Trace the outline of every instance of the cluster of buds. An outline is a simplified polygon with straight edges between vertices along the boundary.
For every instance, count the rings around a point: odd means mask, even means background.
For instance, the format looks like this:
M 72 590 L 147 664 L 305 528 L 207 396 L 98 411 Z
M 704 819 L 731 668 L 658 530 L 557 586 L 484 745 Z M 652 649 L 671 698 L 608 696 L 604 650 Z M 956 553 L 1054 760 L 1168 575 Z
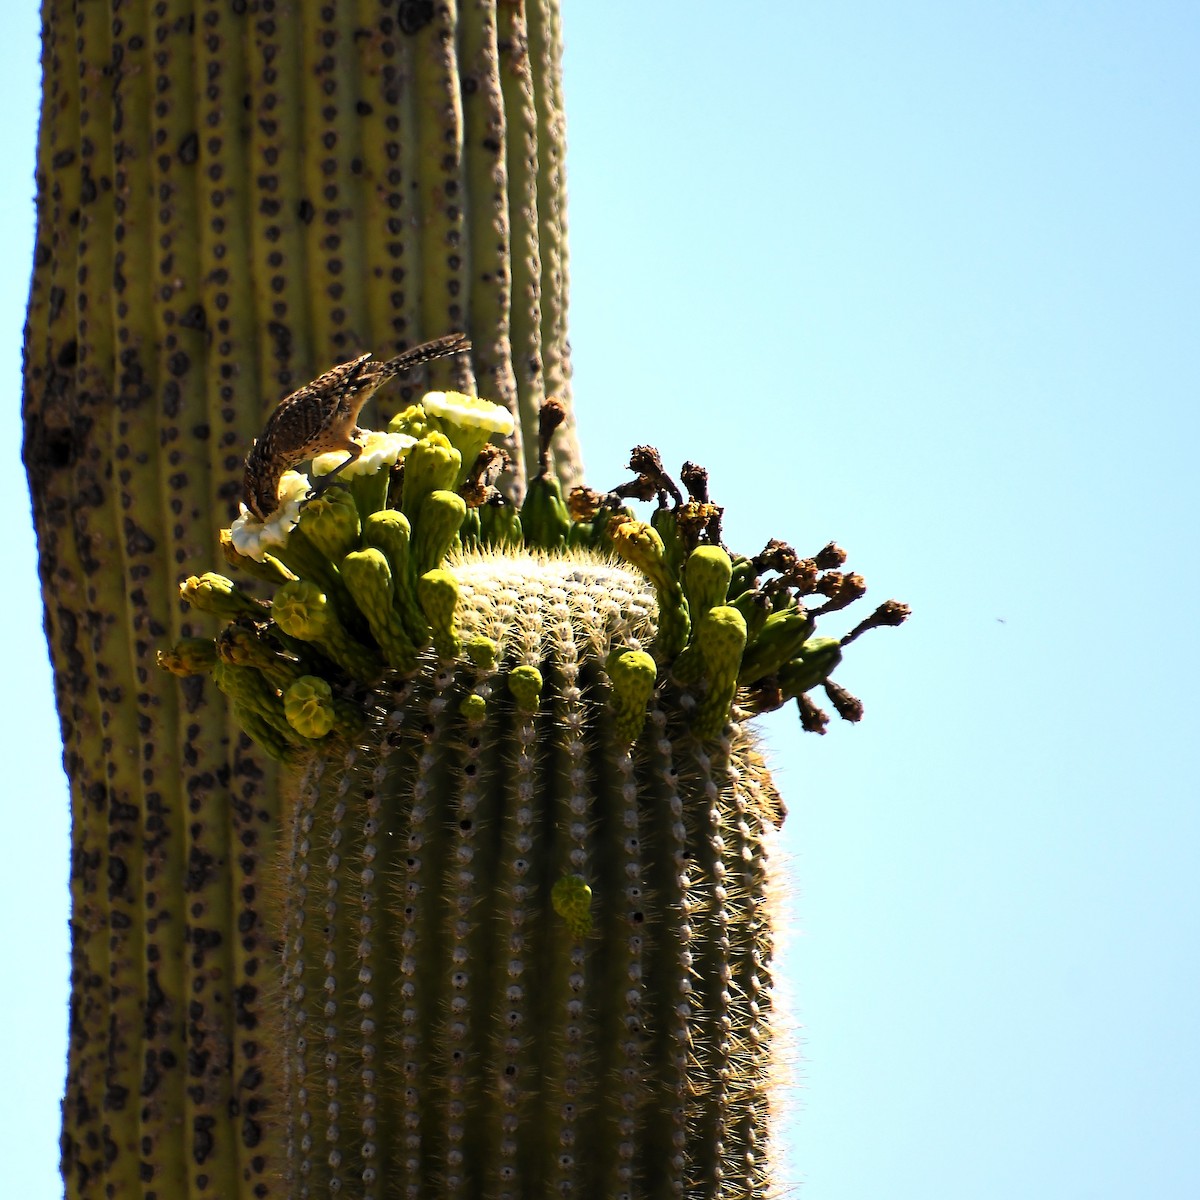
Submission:
M 281 480 L 279 508 L 265 521 L 246 511 L 221 538 L 225 562 L 276 588 L 270 601 L 260 601 L 221 574 L 187 578 L 180 590 L 188 604 L 229 621 L 216 639 L 187 639 L 159 656 L 161 666 L 178 674 L 211 673 L 248 733 L 273 756 L 287 760 L 354 735 L 361 721 L 361 696 L 386 673 L 412 674 L 427 652 L 444 661 L 463 654 L 455 563 L 465 554 L 519 550 L 555 554 L 589 553 L 626 562 L 649 581 L 657 601 L 657 633 L 647 647 L 617 647 L 608 670 L 621 727 L 635 740 L 657 680 L 668 679 L 687 695 L 692 729 L 702 738 L 718 737 L 735 708 L 748 717 L 796 701 L 804 730 L 823 733 L 829 718 L 810 696 L 819 686 L 843 720 L 860 720 L 862 704 L 830 678 L 848 644 L 871 627 L 900 624 L 909 608 L 889 600 L 840 638 L 816 637 L 816 618 L 845 608 L 866 593 L 862 576 L 844 572 L 845 552 L 831 542 L 810 558 L 775 540 L 753 557 L 731 554 L 721 543 L 722 508 L 711 501 L 706 470 L 689 461 L 680 472 L 686 496 L 666 472 L 654 447 L 635 447 L 629 465 L 635 477 L 605 493 L 578 487 L 566 499 L 547 465 L 550 440 L 565 414 L 557 401 L 547 401 L 540 414 L 540 470 L 527 486 L 522 506 L 513 505 L 495 483 L 511 460 L 490 438 L 512 434 L 513 420 L 505 408 L 475 397 L 435 391 L 394 417 L 387 432 L 368 432 L 363 453 L 340 472 L 338 484 L 311 497 L 313 482 L 341 467 L 339 453 L 317 456 L 308 475 L 290 470 Z M 627 505 L 630 500 L 658 502 L 649 522 L 638 519 Z

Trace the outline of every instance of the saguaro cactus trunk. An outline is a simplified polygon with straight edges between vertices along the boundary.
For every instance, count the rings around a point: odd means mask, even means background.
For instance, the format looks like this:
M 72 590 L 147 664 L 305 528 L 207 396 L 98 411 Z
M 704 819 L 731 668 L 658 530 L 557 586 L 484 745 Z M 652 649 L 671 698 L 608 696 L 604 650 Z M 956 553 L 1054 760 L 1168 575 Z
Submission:
M 62 1148 L 69 1197 L 257 1197 L 283 1194 L 273 1165 L 269 1115 L 283 1084 L 265 1044 L 264 998 L 277 988 L 263 876 L 281 819 L 278 773 L 231 721 L 224 697 L 202 676 L 180 686 L 154 669 L 155 650 L 166 641 L 212 632 L 211 618 L 179 605 L 176 584 L 213 551 L 219 530 L 235 516 L 242 460 L 265 414 L 280 397 L 334 363 L 360 352 L 393 353 L 427 337 L 465 329 L 476 347 L 468 369 L 437 365 L 431 376 L 478 387 L 519 415 L 518 430 L 532 431 L 541 399 L 567 394 L 565 205 L 557 7 L 552 3 L 230 0 L 43 0 L 44 89 L 37 168 L 37 240 L 25 348 L 25 445 L 72 808 L 72 998 Z M 569 436 L 556 464 L 566 479 L 579 471 Z M 408 384 L 379 399 L 384 417 L 407 401 Z

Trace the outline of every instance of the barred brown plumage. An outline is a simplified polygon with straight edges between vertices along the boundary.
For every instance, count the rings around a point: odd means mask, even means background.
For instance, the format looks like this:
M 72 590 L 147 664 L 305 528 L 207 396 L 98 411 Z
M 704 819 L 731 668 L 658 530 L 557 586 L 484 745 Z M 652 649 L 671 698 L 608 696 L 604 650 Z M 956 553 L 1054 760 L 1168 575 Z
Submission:
M 280 401 L 246 458 L 242 498 L 248 510 L 264 521 L 278 508 L 278 486 L 284 471 L 326 451 L 345 450 L 348 458 L 323 477 L 314 491 L 321 491 L 341 470 L 360 456 L 357 421 L 361 410 L 376 390 L 390 379 L 429 361 L 469 351 L 472 345 L 463 333 L 455 333 L 425 342 L 387 361 L 374 361 L 369 353 L 334 367 Z

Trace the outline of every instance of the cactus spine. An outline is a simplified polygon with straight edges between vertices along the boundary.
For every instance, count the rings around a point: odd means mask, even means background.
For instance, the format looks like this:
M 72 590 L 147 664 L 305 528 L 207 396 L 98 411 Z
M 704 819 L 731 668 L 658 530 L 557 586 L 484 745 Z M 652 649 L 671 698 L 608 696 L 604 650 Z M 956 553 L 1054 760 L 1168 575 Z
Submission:
M 333 553 L 316 575 L 346 580 L 361 619 L 338 624 L 318 582 L 286 581 L 263 604 L 212 574 L 184 583 L 184 594 L 231 619 L 211 654 L 191 639 L 161 657 L 178 674 L 213 672 L 268 750 L 301 770 L 281 870 L 283 980 L 272 1040 L 281 1058 L 285 1100 L 283 1173 L 289 1197 L 527 1198 L 766 1197 L 769 1187 L 771 929 L 767 916 L 767 857 L 773 828 L 783 817 L 745 718 L 783 702 L 788 678 L 805 704 L 840 660 L 840 647 L 872 625 L 902 620 L 902 606 L 883 606 L 841 641 L 795 635 L 862 587 L 777 543 L 736 567 L 719 540 L 719 511 L 704 498 L 663 505 L 648 524 L 621 510 L 621 488 L 603 498 L 571 497 L 578 530 L 564 535 L 546 478 L 532 479 L 516 521 L 525 547 L 476 527 L 477 550 L 461 548 L 468 504 L 445 487 L 500 405 L 449 405 L 436 393 L 437 430 L 419 405 L 405 419 L 424 434 L 406 449 L 398 505 L 343 522 L 341 537 L 311 534 Z M 280 550 L 273 530 L 244 513 L 230 534 L 252 559 Z M 772 612 L 754 633 L 733 601 L 749 590 Z M 325 668 L 295 679 L 289 638 L 311 648 Z M 360 458 L 342 485 L 361 500 L 360 478 L 380 469 Z M 421 636 L 409 639 L 402 613 L 421 613 Z M 836 689 L 838 711 L 857 719 L 847 692 Z M 544 452 L 558 417 L 539 421 Z M 803 594 L 837 597 L 809 611 Z M 775 613 L 797 616 L 781 639 Z M 841 552 L 827 546 L 820 562 L 840 566 Z M 231 641 L 242 673 L 228 679 Z
M 296 737 L 197 675 L 180 688 L 153 668 L 164 639 L 212 638 L 217 619 L 180 604 L 175 585 L 209 560 L 219 529 L 234 517 L 242 460 L 268 409 L 298 384 L 361 350 L 383 355 L 452 329 L 468 330 L 477 352 L 471 366 L 481 389 L 515 412 L 569 391 L 563 271 L 527 282 L 559 317 L 512 337 L 529 297 L 513 293 L 514 255 L 565 262 L 561 175 L 535 174 L 516 196 L 508 174 L 514 129 L 533 164 L 563 161 L 556 18 L 549 0 L 525 6 L 390 3 L 173 0 L 149 3 L 43 3 L 44 83 L 37 165 L 37 238 L 25 348 L 25 445 L 72 808 L 72 994 L 61 1162 L 68 1197 L 240 1198 L 278 1195 L 268 1117 L 279 1088 L 264 1042 L 263 1000 L 276 987 L 263 873 L 280 819 L 278 770 L 242 735 L 245 728 L 283 754 Z M 499 26 L 530 22 L 541 50 L 528 59 L 501 45 Z M 521 113 L 506 109 L 507 77 L 519 70 L 527 93 Z M 577 450 L 562 438 L 555 469 L 578 476 Z M 383 420 L 410 400 L 407 383 L 379 401 Z M 261 574 L 280 583 L 281 563 L 262 561 Z M 456 378 L 445 364 L 433 374 L 444 385 Z

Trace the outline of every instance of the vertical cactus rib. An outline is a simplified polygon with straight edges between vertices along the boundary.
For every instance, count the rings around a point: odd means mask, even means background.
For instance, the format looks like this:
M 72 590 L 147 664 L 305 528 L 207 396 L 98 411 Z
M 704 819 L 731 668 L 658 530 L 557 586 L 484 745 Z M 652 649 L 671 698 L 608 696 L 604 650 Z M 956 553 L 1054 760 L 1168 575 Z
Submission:
M 114 1196 L 133 1196 L 138 1189 L 137 1045 L 141 1029 L 141 792 L 137 766 L 137 709 L 119 700 L 136 692 L 125 629 L 125 608 L 116 512 L 109 497 L 113 451 L 110 412 L 113 369 L 112 311 L 108 300 L 112 270 L 112 130 L 92 117 L 92 95 L 108 86 L 105 76 L 110 63 L 107 12 L 94 4 L 76 7 L 76 61 L 79 114 L 77 157 L 79 183 L 75 288 L 75 397 L 77 420 L 92 432 L 74 467 L 74 523 L 84 581 L 84 601 L 99 703 L 105 769 L 104 800 L 107 822 L 105 861 L 108 955 L 107 969 L 108 1017 L 103 1128 L 106 1189 Z
M 151 134 L 155 207 L 154 278 L 159 300 L 154 309 L 160 386 L 159 439 L 165 467 L 165 507 L 171 515 L 175 580 L 188 573 L 188 565 L 206 556 L 217 535 L 217 484 L 211 469 L 208 443 L 196 437 L 195 429 L 210 422 L 205 380 L 206 338 L 197 318 L 202 300 L 200 219 L 199 138 L 194 87 L 171 87 L 172 79 L 194 80 L 196 68 L 191 6 L 184 0 L 160 0 L 152 7 L 151 56 L 154 97 Z M 238 1186 L 236 1139 L 226 1120 L 232 1097 L 228 1052 L 232 1041 L 232 894 L 224 881 L 228 866 L 227 804 L 221 780 L 227 769 L 227 726 L 222 706 L 197 706 L 183 723 L 178 754 L 188 766 L 183 782 L 186 814 L 186 1000 L 187 1080 L 183 1108 L 183 1138 L 189 1165 L 189 1195 L 231 1195 Z M 194 613 L 181 619 L 176 609 L 172 630 L 184 636 L 209 632 L 211 620 Z
M 769 883 L 765 839 L 765 819 L 774 807 L 763 786 L 770 782 L 762 756 L 739 728 L 729 749 L 730 775 L 734 787 L 735 847 L 731 860 L 740 879 L 735 884 L 743 900 L 743 912 L 739 927 L 741 938 L 735 968 L 736 984 L 745 1001 L 747 1020 L 740 1049 L 744 1100 L 743 1113 L 734 1136 L 741 1155 L 740 1166 L 755 1196 L 770 1194 L 771 1181 L 765 1136 L 770 1123 L 771 1043 L 771 985 L 770 967 L 773 950 L 767 900 Z
M 305 970 L 310 933 L 307 907 L 310 889 L 313 823 L 325 767 L 324 759 L 314 759 L 300 784 L 292 816 L 288 852 L 283 931 L 283 1075 L 287 1085 L 285 1113 L 287 1128 L 284 1174 L 287 1196 L 302 1200 L 312 1195 L 313 1155 L 313 1108 L 317 1099 L 311 1095 L 314 1080 L 310 1070 L 313 1048 L 310 1041 L 319 1034 L 309 1023 L 309 980 Z
M 468 0 L 462 5 L 458 52 L 462 81 L 464 174 L 468 199 L 467 222 L 471 278 L 468 326 L 473 336 L 473 356 L 479 393 L 519 414 L 511 354 L 512 287 L 509 262 L 512 249 L 509 215 L 504 98 L 501 86 L 496 9 L 490 0 Z M 521 461 L 520 425 L 513 438 L 514 455 Z
M 557 398 L 566 406 L 567 421 L 556 438 L 553 454 L 554 468 L 565 489 L 582 483 L 582 466 L 571 395 L 570 345 L 567 334 L 568 267 L 566 173 L 566 124 L 562 88 L 562 43 L 560 10 L 554 0 L 533 0 L 525 6 L 528 16 L 528 52 L 533 65 L 537 138 L 536 215 L 541 277 L 539 290 L 544 394 Z
M 437 1083 L 424 1072 L 422 1054 L 428 1053 L 440 1023 L 448 1017 L 438 1006 L 441 980 L 439 882 L 445 835 L 441 813 L 441 798 L 445 793 L 447 764 L 441 750 L 449 728 L 453 673 L 443 666 L 435 672 L 425 710 L 425 722 L 419 732 L 419 750 L 410 808 L 403 919 L 400 929 L 401 972 L 403 977 L 400 993 L 401 1062 L 404 1092 L 403 1136 L 405 1195 L 416 1200 L 421 1194 L 426 1170 L 442 1175 L 439 1134 L 443 1098 L 436 1093 Z
M 313 203 L 305 196 L 303 175 L 305 135 L 301 97 L 300 52 L 292 9 L 280 9 L 282 0 L 259 0 L 251 14 L 251 28 L 247 35 L 250 56 L 249 87 L 251 109 L 248 141 L 249 173 L 253 188 L 246 200 L 251 219 L 250 271 L 254 293 L 261 395 L 249 414 L 263 420 L 279 399 L 329 364 L 316 353 L 309 313 L 308 262 L 304 233 L 315 217 Z
M 464 208 L 466 201 L 463 171 L 463 117 L 455 39 L 459 8 L 455 0 L 445 0 L 435 5 L 431 19 L 412 35 L 413 87 L 417 117 L 416 136 L 421 182 L 418 219 L 420 224 L 420 307 L 423 331 L 428 335 L 467 327 L 469 267 Z M 450 369 L 446 363 L 434 364 L 430 367 L 430 378 L 446 378 Z
M 543 832 L 534 815 L 539 772 L 537 702 L 516 702 L 511 705 L 512 758 L 504 790 L 501 826 L 501 864 L 497 893 L 511 898 L 496 922 L 495 972 L 490 1009 L 495 1013 L 489 1075 L 498 1082 L 498 1102 L 487 1109 L 493 1123 L 486 1143 L 492 1168 L 489 1181 L 492 1194 L 505 1200 L 518 1200 L 528 1185 L 528 1164 L 521 1161 L 519 1133 L 527 1126 L 534 1064 L 532 1052 L 534 1033 L 529 996 L 538 984 L 532 973 L 537 938 L 531 870 Z M 522 665 L 536 670 L 525 654 Z
M 46 626 L 54 662 L 55 690 L 63 729 L 64 761 L 71 783 L 71 990 L 68 1069 L 63 1107 L 62 1168 L 67 1196 L 72 1200 L 104 1184 L 103 1112 L 108 974 L 106 936 L 107 915 L 102 890 L 107 818 L 103 769 L 105 759 L 84 606 L 84 576 L 75 539 L 73 512 L 73 463 L 84 434 L 74 408 L 73 368 L 77 355 L 73 297 L 76 249 L 73 228 L 78 217 L 79 189 L 76 172 L 63 169 L 74 163 L 79 118 L 73 35 L 66 22 L 67 4 L 45 0 L 42 59 L 45 76 L 37 166 L 39 234 L 31 296 L 40 306 L 27 325 L 25 459 L 31 480 L 37 480 L 32 502 L 39 525 L 39 572 L 47 601 Z
M 519 430 L 523 475 L 531 479 L 538 470 L 538 414 L 546 397 L 541 336 L 541 271 L 537 203 L 537 128 L 524 5 L 500 4 L 498 11 L 498 46 L 506 131 L 505 146 L 511 252 L 511 329 L 512 361 L 520 403 Z
M 170 626 L 178 596 L 156 560 L 168 542 L 167 521 L 158 500 L 164 486 L 158 466 L 158 433 L 155 412 L 159 380 L 151 324 L 155 290 L 152 276 L 145 266 L 153 254 L 152 165 L 143 148 L 148 141 L 151 96 L 150 45 L 147 7 L 129 0 L 113 0 L 112 14 L 114 210 L 112 304 L 116 351 L 120 366 L 112 415 L 117 502 L 121 510 L 128 637 L 137 679 L 136 704 L 142 772 L 143 910 L 139 923 L 146 930 L 141 971 L 145 1008 L 140 1064 L 139 1141 L 140 1180 L 147 1194 L 181 1194 L 186 1190 L 187 1170 L 182 1141 L 174 1133 L 185 1087 L 184 978 L 182 956 L 167 949 L 171 939 L 182 940 L 185 923 L 184 832 L 171 817 L 181 809 L 179 785 L 170 750 L 179 738 L 179 698 L 175 689 L 158 687 L 154 662 L 157 641 Z
M 361 148 L 362 206 L 361 230 L 364 241 L 365 267 L 364 289 L 370 344 L 381 357 L 393 354 L 419 341 L 418 291 L 412 284 L 417 266 L 417 234 L 411 213 L 412 195 L 405 193 L 417 179 L 412 88 L 411 40 L 398 28 L 395 17 L 376 0 L 358 0 L 361 65 L 355 84 Z M 413 400 L 412 384 L 403 379 L 379 401 L 383 422 Z
M 547 883 L 551 889 L 565 877 L 587 878 L 590 795 L 584 738 L 587 727 L 575 626 L 565 590 L 560 586 L 547 587 L 544 614 L 549 640 L 544 670 L 554 682 L 556 742 L 556 785 L 554 789 L 559 811 L 551 815 L 555 830 L 554 876 Z M 588 984 L 584 946 L 586 934 L 572 927 L 572 921 L 547 914 L 555 931 L 551 943 L 556 952 L 549 972 L 550 996 L 557 1009 L 550 1021 L 562 1024 L 563 1039 L 545 1076 L 548 1103 L 557 1104 L 557 1111 L 548 1114 L 557 1130 L 554 1162 L 547 1165 L 546 1176 L 554 1180 L 554 1191 L 563 1196 L 578 1196 L 584 1159 L 579 1154 L 580 1108 L 587 1093 L 582 1081 L 586 1043 L 585 997 Z
M 250 118 L 242 103 L 248 94 L 247 51 L 251 34 L 246 13 L 217 0 L 205 0 L 196 26 L 198 174 L 202 300 L 196 316 L 207 338 L 208 353 L 204 358 L 208 420 L 192 429 L 192 437 L 208 442 L 215 514 L 228 521 L 237 514 L 244 451 L 257 429 L 262 366 L 253 337 L 255 302 L 251 269 L 252 217 L 246 202 L 251 190 L 248 144 L 243 131 Z M 270 1102 L 263 1069 L 265 1054 L 257 1016 L 263 996 L 273 989 L 271 952 L 261 911 L 262 871 L 270 866 L 275 851 L 270 810 L 263 807 L 264 784 L 270 788 L 275 770 L 259 766 L 249 741 L 230 716 L 224 729 L 230 756 L 230 796 L 226 826 L 226 858 L 233 881 L 233 901 L 224 932 L 233 964 L 233 1032 L 228 1069 L 238 1116 L 235 1148 L 238 1176 L 249 1186 L 262 1183 L 268 1171 L 268 1151 L 277 1151 L 266 1120 Z
M 660 1033 L 655 1049 L 656 1058 L 648 1073 L 659 1094 L 651 1097 L 648 1106 L 651 1124 L 640 1167 L 654 1197 L 678 1197 L 684 1195 L 687 1133 L 687 1094 L 692 1048 L 695 900 L 689 869 L 689 843 L 672 738 L 665 709 L 656 703 L 650 709 L 647 727 L 653 751 L 648 764 L 648 789 L 666 824 L 660 831 L 655 882 L 659 913 L 668 915 L 673 935 L 659 945 L 649 987 L 654 1000 L 654 1022 Z
M 696 850 L 695 863 L 697 890 L 703 898 L 697 905 L 697 1001 L 704 1015 L 704 1037 L 694 1041 L 695 1073 L 705 1089 L 705 1101 L 688 1141 L 696 1148 L 690 1168 L 692 1192 L 716 1200 L 731 1194 L 724 1188 L 731 1067 L 732 1009 L 730 953 L 730 916 L 721 794 L 717 776 L 720 768 L 702 745 L 693 740 L 688 745 L 688 790 L 695 798 L 695 827 L 690 839 Z M 732 1181 L 736 1188 L 743 1184 L 739 1177 Z

